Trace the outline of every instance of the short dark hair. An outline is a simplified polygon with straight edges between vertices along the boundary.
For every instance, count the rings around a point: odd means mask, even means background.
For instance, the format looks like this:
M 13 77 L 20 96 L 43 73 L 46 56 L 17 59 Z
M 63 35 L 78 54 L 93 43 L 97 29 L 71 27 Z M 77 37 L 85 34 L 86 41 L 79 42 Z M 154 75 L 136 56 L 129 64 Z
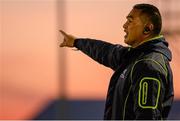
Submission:
M 162 26 L 162 20 L 161 15 L 158 9 L 158 8 L 153 5 L 149 4 L 137 4 L 132 8 L 136 9 L 140 9 L 142 14 L 148 15 L 147 16 L 154 26 L 154 30 L 153 31 L 155 35 L 156 35 L 160 34 Z

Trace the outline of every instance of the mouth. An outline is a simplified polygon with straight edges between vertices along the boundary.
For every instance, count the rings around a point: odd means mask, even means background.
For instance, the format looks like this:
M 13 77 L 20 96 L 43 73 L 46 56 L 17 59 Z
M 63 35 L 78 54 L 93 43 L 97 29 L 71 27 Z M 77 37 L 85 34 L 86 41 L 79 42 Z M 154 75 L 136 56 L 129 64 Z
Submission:
M 125 30 L 124 29 L 125 34 L 124 38 L 127 38 L 128 34 L 129 33 Z
M 123 37 L 126 38 L 127 38 L 128 35 L 127 34 Z

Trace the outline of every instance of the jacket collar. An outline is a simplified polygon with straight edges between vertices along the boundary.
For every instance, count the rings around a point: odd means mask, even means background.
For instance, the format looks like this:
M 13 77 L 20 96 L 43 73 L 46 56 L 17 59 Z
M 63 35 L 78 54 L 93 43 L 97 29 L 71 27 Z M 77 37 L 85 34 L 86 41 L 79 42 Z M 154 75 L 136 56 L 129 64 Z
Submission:
M 167 57 L 170 62 L 172 60 L 172 56 L 171 52 L 168 47 L 168 43 L 163 36 L 164 35 L 160 35 L 155 37 L 154 37 L 150 39 L 146 40 L 138 46 L 136 48 L 132 48 L 130 49 L 138 52 L 146 52 L 144 53 L 148 52 L 152 52 L 152 51 L 161 53 L 162 54 Z
M 163 38 L 163 35 L 158 35 L 152 38 L 148 39 L 147 39 L 139 44 L 139 46 L 144 43 L 152 40 Z

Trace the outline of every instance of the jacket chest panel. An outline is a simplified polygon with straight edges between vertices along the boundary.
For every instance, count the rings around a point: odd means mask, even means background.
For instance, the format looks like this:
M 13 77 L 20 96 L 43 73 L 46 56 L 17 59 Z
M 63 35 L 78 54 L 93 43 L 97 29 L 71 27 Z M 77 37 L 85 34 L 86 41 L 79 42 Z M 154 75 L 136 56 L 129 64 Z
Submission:
M 121 96 L 127 95 L 126 94 L 131 83 L 130 80 L 130 74 L 132 66 L 129 66 L 123 70 L 122 73 L 121 72 L 117 81 L 117 83 L 115 89 L 115 93 L 119 93 L 120 97 Z

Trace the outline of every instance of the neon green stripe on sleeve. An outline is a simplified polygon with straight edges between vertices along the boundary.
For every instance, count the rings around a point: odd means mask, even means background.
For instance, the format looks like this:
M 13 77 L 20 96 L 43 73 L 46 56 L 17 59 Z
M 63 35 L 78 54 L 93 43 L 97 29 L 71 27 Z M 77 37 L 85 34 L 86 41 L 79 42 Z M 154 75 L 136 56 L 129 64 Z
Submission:
M 146 104 L 147 103 L 147 99 L 148 87 L 148 83 L 146 82 L 145 81 L 142 85 L 142 94 L 143 92 L 142 97 L 142 104 Z

